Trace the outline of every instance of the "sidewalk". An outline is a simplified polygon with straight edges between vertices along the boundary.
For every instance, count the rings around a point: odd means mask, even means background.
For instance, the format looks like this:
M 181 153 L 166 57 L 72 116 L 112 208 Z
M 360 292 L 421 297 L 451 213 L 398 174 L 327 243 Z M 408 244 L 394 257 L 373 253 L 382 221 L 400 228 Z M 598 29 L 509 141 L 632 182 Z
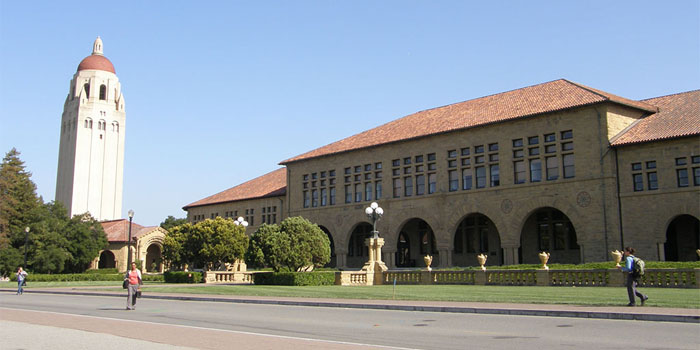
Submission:
M 527 316 L 569 317 L 584 318 L 632 320 L 672 322 L 700 323 L 700 309 L 690 309 L 646 307 L 607 306 L 603 307 L 548 304 L 483 303 L 467 302 L 419 301 L 393 300 L 324 299 L 314 299 L 279 297 L 233 296 L 192 294 L 178 294 L 145 292 L 143 298 L 152 299 L 198 301 L 283 305 L 317 307 L 328 307 L 374 309 L 412 311 L 510 315 Z M 25 293 L 61 294 L 118 297 L 123 298 L 126 293 L 98 290 L 92 290 L 88 287 L 76 287 L 74 288 L 47 288 L 26 290 Z M 4 293 L 16 293 L 14 289 L 0 289 Z

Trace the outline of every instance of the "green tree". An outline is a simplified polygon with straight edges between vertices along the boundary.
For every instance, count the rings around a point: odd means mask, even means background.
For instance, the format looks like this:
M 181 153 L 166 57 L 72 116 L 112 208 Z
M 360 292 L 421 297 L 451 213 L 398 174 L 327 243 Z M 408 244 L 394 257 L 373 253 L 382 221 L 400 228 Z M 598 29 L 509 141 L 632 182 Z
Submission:
M 100 222 L 88 215 L 77 215 L 67 221 L 65 233 L 67 240 L 67 244 L 66 248 L 69 253 L 69 257 L 66 263 L 65 272 L 81 273 L 88 269 L 91 263 L 98 255 L 100 251 L 108 247 L 108 242 L 107 237 Z M 58 203 L 54 203 L 54 206 L 58 206 L 65 213 L 65 209 Z
M 246 257 L 246 262 L 252 266 L 268 266 L 277 271 L 287 270 L 298 271 L 309 266 L 322 266 L 330 262 L 330 242 L 326 234 L 315 224 L 301 217 L 291 217 L 284 220 L 278 225 L 263 225 L 252 235 L 250 245 Z
M 9 247 L 18 248 L 24 244 L 24 229 L 36 220 L 36 211 L 42 203 L 41 199 L 36 195 L 36 186 L 30 179 L 31 173 L 25 170 L 24 162 L 19 157 L 20 153 L 14 148 L 5 155 L 0 166 L 0 251 Z
M 168 216 L 160 225 L 160 227 L 161 227 L 167 231 L 176 226 L 182 225 L 187 223 L 187 219 L 185 218 L 176 218 L 172 216 Z
M 37 211 L 43 202 L 36 194 L 36 186 L 30 179 L 31 173 L 25 170 L 24 162 L 19 157 L 20 153 L 14 148 L 5 155 L 0 166 L 0 274 L 5 275 L 15 271 L 23 262 L 25 238 L 25 227 L 31 226 L 37 219 Z
M 245 233 L 245 227 L 236 225 L 233 220 L 218 217 L 214 219 L 208 219 L 193 225 L 188 223 L 171 228 L 164 240 L 163 257 L 170 263 L 171 267 L 180 267 L 187 263 L 192 267 L 200 267 L 210 269 L 222 263 L 231 263 L 238 259 L 243 259 L 249 243 L 248 237 Z

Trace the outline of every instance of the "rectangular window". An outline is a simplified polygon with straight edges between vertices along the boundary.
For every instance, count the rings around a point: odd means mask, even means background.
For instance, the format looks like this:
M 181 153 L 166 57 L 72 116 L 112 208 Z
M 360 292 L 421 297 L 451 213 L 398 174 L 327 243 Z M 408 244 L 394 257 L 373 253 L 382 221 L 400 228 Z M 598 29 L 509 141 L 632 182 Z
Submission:
M 499 148 L 498 143 L 493 143 L 488 145 L 489 152 L 494 152 L 499 150 Z
M 573 134 L 572 130 L 568 130 L 566 131 L 562 131 L 561 134 L 561 139 L 569 139 L 573 138 Z
M 436 170 L 436 163 L 429 163 L 428 166 L 428 170 Z
M 700 186 L 700 168 L 696 167 L 697 168 L 693 168 L 694 186 Z
M 476 155 L 477 154 L 479 154 L 484 152 L 484 147 L 483 145 L 479 145 L 474 147 Z
M 649 169 L 656 169 L 656 162 L 654 161 L 647 161 L 646 164 L 646 168 Z
M 423 161 L 423 156 L 421 155 L 417 155 L 419 156 L 415 156 L 415 163 L 422 163 Z
M 675 161 L 676 166 L 682 166 L 687 164 L 687 159 L 684 157 L 680 158 L 676 158 Z
M 528 145 L 535 145 L 539 143 L 539 137 L 537 136 L 531 136 L 533 137 L 528 137 Z
M 499 161 L 499 155 L 497 154 L 490 154 L 489 157 L 489 161 L 491 162 L 495 162 Z
M 530 161 L 530 181 L 533 182 L 540 182 L 542 177 L 542 173 L 541 160 L 539 159 L 533 159 L 531 160 Z
M 677 179 L 678 187 L 687 187 L 689 186 L 688 171 L 687 169 L 677 169 Z
M 325 178 L 326 176 L 326 171 L 321 171 L 320 174 L 320 178 Z
M 515 161 L 514 164 L 514 183 L 517 184 L 525 183 L 526 181 L 526 173 L 525 162 L 521 160 L 522 161 Z
M 471 163 L 470 158 L 463 158 L 461 161 L 461 165 L 463 166 L 467 166 L 471 165 Z
M 355 166 L 354 168 L 354 172 L 357 173 L 362 171 L 362 167 L 358 165 L 359 166 Z
M 448 162 L 448 166 L 449 168 L 453 168 L 457 166 L 457 161 L 455 160 L 449 160 Z M 481 156 L 482 158 L 483 160 L 483 156 Z
M 409 176 L 404 178 L 404 194 L 406 197 L 414 195 L 413 194 L 413 181 L 412 177 Z
M 456 150 L 450 150 L 448 151 L 447 152 L 447 158 L 454 158 L 458 155 L 457 154 Z
M 486 168 L 482 166 L 481 167 L 477 167 L 475 168 L 476 182 L 476 188 L 484 188 L 486 185 Z
M 647 174 L 648 188 L 650 190 L 654 190 L 658 189 L 658 184 L 657 173 L 655 172 L 648 172 Z
M 554 180 L 558 179 L 558 159 L 555 155 L 551 157 L 546 157 L 546 176 L 547 180 Z
M 379 170 L 382 169 L 382 164 L 381 162 L 377 162 L 376 164 L 375 162 L 375 170 Z
M 449 180 L 449 191 L 457 191 L 458 189 L 458 185 L 459 181 L 457 171 L 455 170 L 451 170 L 448 172 Z
M 482 155 L 478 156 L 476 156 L 475 159 L 475 164 L 479 164 L 484 163 L 484 156 Z
M 377 171 L 376 173 L 375 171 L 375 179 L 381 179 L 382 177 L 382 173 L 381 171 Z
M 495 187 L 499 186 L 500 182 L 499 169 L 499 165 L 497 164 L 492 164 L 494 165 L 490 165 L 490 187 Z
M 364 179 L 366 180 L 370 180 L 372 177 L 372 173 L 365 173 L 364 175 Z
M 642 168 L 641 163 L 637 162 L 639 163 L 632 163 L 632 165 L 631 166 L 633 171 L 640 171 Z
M 372 169 L 372 165 L 370 164 L 365 164 L 364 167 L 364 171 L 371 171 Z
M 401 194 L 402 186 L 401 180 L 400 178 L 396 178 L 392 180 L 393 184 L 393 197 L 395 198 L 399 198 Z
M 345 203 L 352 203 L 352 194 L 350 185 L 346 185 L 344 188 L 345 192 Z
M 515 139 L 511 141 L 514 148 L 523 147 L 523 139 Z
M 421 195 L 425 194 L 425 175 L 417 175 L 416 178 L 416 195 Z
M 354 187 L 355 195 L 355 202 L 361 202 L 362 200 L 362 186 L 359 182 L 357 185 L 356 183 Z
M 404 165 L 410 165 L 411 163 L 411 157 L 408 157 L 404 158 Z
M 468 147 L 464 148 L 462 148 L 461 151 L 461 155 L 464 156 L 468 156 L 470 153 L 470 148 Z
M 556 145 L 552 144 L 550 145 L 546 145 L 545 148 L 545 153 L 556 153 Z
M 546 143 L 551 142 L 552 142 L 556 141 L 556 137 L 554 133 L 550 133 L 552 134 L 545 134 L 544 136 L 544 140 Z
M 396 159 L 392 160 L 392 166 L 396 167 L 399 166 L 400 166 L 400 161 L 399 159 Z
M 361 181 L 362 177 L 362 175 L 360 174 L 356 174 L 358 175 L 354 175 L 354 181 Z
M 329 176 L 332 177 L 336 176 L 335 175 L 335 170 L 330 170 L 329 172 Z
M 432 173 L 428 175 L 428 193 L 431 194 L 436 192 L 436 181 L 437 177 L 435 173 Z
M 376 198 L 377 200 L 382 198 L 382 183 L 381 181 L 377 181 L 376 183 L 375 181 L 375 190 Z
M 435 161 L 436 159 L 436 155 L 435 153 L 431 153 L 427 155 L 428 161 Z
M 329 201 L 330 205 L 335 205 L 336 203 L 336 191 L 335 187 L 331 187 L 329 188 L 330 192 Z
M 638 174 L 633 174 L 633 181 L 634 191 L 643 191 L 643 177 L 641 173 L 636 173 Z
M 467 169 L 462 169 L 462 189 L 465 190 L 469 190 L 472 188 L 472 184 L 473 178 L 472 169 L 466 168 Z
M 573 142 L 565 142 L 561 144 L 562 150 L 563 151 L 570 151 L 574 149 L 574 145 Z
M 308 208 L 310 205 L 310 199 L 308 191 L 303 191 L 303 206 L 304 208 Z
M 563 177 L 566 178 L 571 178 L 575 177 L 574 155 L 575 154 L 567 154 L 562 156 L 563 168 Z
M 318 207 L 319 203 L 318 192 L 319 191 L 315 189 L 313 190 L 312 191 L 312 207 Z
M 520 150 L 514 150 L 513 153 L 513 158 L 520 158 L 524 157 L 524 152 L 521 148 Z
M 328 204 L 327 201 L 327 190 L 326 188 L 322 188 L 321 191 L 321 206 L 325 206 Z
M 529 148 L 529 150 L 528 154 L 531 156 L 535 156 L 540 154 L 540 152 L 539 147 L 532 147 L 534 148 Z
M 365 182 L 365 200 L 370 201 L 372 200 L 372 193 L 373 185 L 371 182 L 367 182 L 366 184 Z

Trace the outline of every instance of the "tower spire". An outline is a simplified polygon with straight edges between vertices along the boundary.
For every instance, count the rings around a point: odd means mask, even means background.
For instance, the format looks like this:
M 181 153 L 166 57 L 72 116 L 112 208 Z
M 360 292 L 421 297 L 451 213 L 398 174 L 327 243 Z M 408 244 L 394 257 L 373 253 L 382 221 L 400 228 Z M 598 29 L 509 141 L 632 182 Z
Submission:
M 102 49 L 103 44 L 101 38 L 98 36 L 95 41 L 93 45 L 93 49 L 92 54 L 95 55 L 103 55 L 103 47 Z

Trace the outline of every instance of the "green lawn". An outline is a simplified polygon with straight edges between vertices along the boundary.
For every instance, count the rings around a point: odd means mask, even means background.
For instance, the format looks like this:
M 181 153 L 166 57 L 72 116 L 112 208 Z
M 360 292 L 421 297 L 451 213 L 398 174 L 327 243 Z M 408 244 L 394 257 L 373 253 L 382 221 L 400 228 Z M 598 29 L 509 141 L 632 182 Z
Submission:
M 625 287 L 560 287 L 437 285 L 426 286 L 414 285 L 397 285 L 395 289 L 390 285 L 363 287 L 331 286 L 303 287 L 278 286 L 230 285 L 168 285 L 147 283 L 143 288 L 144 292 L 177 293 L 223 295 L 300 297 L 305 298 L 370 299 L 385 300 L 394 298 L 400 300 L 427 300 L 501 303 L 505 302 L 547 304 L 562 304 L 600 306 L 618 306 L 627 304 L 627 293 Z M 647 306 L 700 309 L 700 289 L 648 288 L 640 289 L 650 297 Z M 106 290 L 115 291 L 121 290 L 120 282 L 34 282 L 26 289 L 56 287 L 105 287 Z M 0 282 L 0 288 L 16 288 L 16 283 L 8 282 Z

